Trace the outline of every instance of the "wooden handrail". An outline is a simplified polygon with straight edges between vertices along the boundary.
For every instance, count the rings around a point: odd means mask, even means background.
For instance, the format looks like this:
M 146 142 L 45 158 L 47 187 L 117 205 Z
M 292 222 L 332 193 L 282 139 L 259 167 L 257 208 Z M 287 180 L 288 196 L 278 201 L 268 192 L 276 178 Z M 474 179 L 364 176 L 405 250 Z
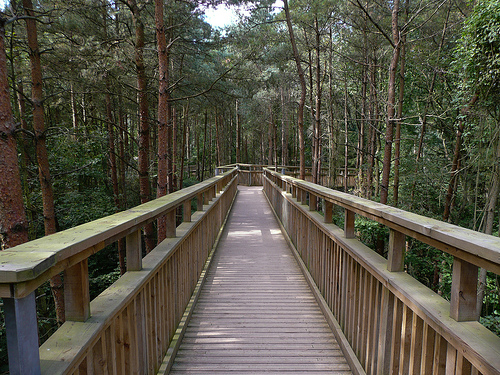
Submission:
M 278 173 L 271 170 L 265 170 L 270 174 L 278 177 L 289 184 L 298 188 L 314 196 L 332 203 L 345 209 L 380 223 L 388 227 L 471 263 L 500 275 L 500 238 L 468 229 L 406 211 L 328 188 Z
M 406 373 L 489 374 L 500 374 L 500 339 L 474 319 L 476 298 L 477 266 L 484 267 L 498 274 L 500 262 L 500 242 L 498 238 L 467 230 L 450 224 L 427 218 L 289 177 L 267 169 L 264 176 L 264 190 L 278 218 L 281 222 L 298 254 L 306 265 L 336 322 L 334 327 L 341 327 L 341 334 L 349 343 L 366 372 L 370 374 Z M 406 234 L 454 255 L 452 290 L 450 303 L 404 272 L 404 245 Z M 355 239 L 354 227 L 354 214 L 359 214 L 390 227 L 389 252 L 387 260 Z M 345 223 L 343 231 L 332 223 L 333 204 L 345 208 Z M 322 200 L 324 216 L 315 210 L 317 200 Z M 310 230 L 304 231 L 305 224 Z
M 183 241 L 178 241 L 175 212 L 178 207 L 185 207 L 183 223 L 190 223 L 192 219 L 191 210 L 191 200 L 197 198 L 197 211 L 204 214 L 193 215 L 197 221 L 207 217 L 209 211 L 203 211 L 215 200 L 220 211 L 211 213 L 209 229 L 211 239 L 196 247 L 190 246 L 188 252 L 192 249 L 204 249 L 204 254 L 195 255 L 199 262 L 204 262 L 202 258 L 208 255 L 206 248 L 220 229 L 215 227 L 216 223 L 221 224 L 229 208 L 227 198 L 223 203 L 219 203 L 218 193 L 228 197 L 230 204 L 236 192 L 238 170 L 235 168 L 223 174 L 209 179 L 203 182 L 122 212 L 11 248 L 0 252 L 0 297 L 4 298 L 4 305 L 10 370 L 12 374 L 40 373 L 40 367 L 34 290 L 57 273 L 64 272 L 64 286 L 67 323 L 62 327 L 71 327 L 72 322 L 82 322 L 89 321 L 90 326 L 97 327 L 92 321 L 89 292 L 88 257 L 110 244 L 126 236 L 127 271 L 143 271 L 140 228 L 161 217 L 166 217 L 167 225 L 167 237 L 175 238 L 176 246 L 182 246 Z M 171 314 L 176 317 L 172 323 L 177 323 L 184 308 L 179 302 L 172 306 L 177 310 Z M 198 266 L 189 277 L 191 283 L 196 281 L 201 271 Z M 188 286 L 182 286 L 183 298 L 191 295 Z M 82 333 L 82 337 L 74 338 L 75 343 L 85 337 L 89 340 L 94 340 Z M 231 196 L 226 195 L 227 186 L 231 186 Z M 56 344 L 49 351 L 62 345 L 56 338 Z M 47 373 L 54 374 L 54 370 L 50 366 Z M 61 353 L 62 358 L 67 358 L 67 354 Z M 63 360 L 55 358 L 54 363 Z M 49 362 L 43 361 L 45 368 Z M 154 259 L 154 254 L 147 259 Z M 193 223 L 192 228 L 199 226 Z M 170 326 L 169 335 L 173 330 Z M 44 355 L 51 352 L 43 351 Z M 151 269 L 157 267 L 149 265 Z

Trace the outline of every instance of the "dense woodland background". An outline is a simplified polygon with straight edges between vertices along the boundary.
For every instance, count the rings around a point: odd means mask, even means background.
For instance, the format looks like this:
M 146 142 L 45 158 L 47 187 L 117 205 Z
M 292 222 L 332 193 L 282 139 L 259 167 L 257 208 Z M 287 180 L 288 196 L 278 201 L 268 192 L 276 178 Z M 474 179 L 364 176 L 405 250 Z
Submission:
M 216 166 L 234 162 L 285 165 L 312 166 L 314 178 L 322 173 L 343 174 L 351 167 L 357 171 L 357 184 L 351 193 L 493 235 L 498 235 L 498 197 L 500 185 L 500 0 L 469 1 L 455 0 L 292 0 L 273 8 L 272 1 L 247 2 L 242 21 L 226 30 L 213 29 L 204 19 L 203 10 L 222 1 L 172 0 L 57 0 L 51 1 L 13 0 L 0 14 L 0 229 L 3 248 L 93 220 L 211 177 Z M 407 245 L 407 271 L 447 299 L 451 282 L 451 257 L 412 240 Z M 117 243 L 90 259 L 92 293 L 96 295 L 123 272 L 123 243 Z M 36 292 L 42 341 L 64 320 L 63 303 L 57 295 L 60 278 Z M 500 333 L 499 276 L 481 273 L 480 290 L 485 291 L 481 322 Z M 382 254 L 388 234 L 376 223 L 357 218 L 356 225 L 360 238 Z M 145 229 L 144 240 L 148 251 L 162 238 L 162 223 Z M 7 359 L 2 345 L 0 362 Z M 58 301 L 55 309 L 50 286 Z

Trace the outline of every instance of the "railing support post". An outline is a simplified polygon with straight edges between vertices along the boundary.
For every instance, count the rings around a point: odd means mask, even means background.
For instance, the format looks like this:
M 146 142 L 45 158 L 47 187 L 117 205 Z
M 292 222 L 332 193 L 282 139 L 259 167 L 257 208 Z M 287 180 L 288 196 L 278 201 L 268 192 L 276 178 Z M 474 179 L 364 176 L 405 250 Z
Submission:
M 166 213 L 166 237 L 168 238 L 172 238 L 176 237 L 176 209 L 174 209 Z
M 90 316 L 90 297 L 89 286 L 88 263 L 88 258 L 65 270 L 64 277 L 64 289 L 65 311 L 66 320 L 71 321 L 78 321 L 85 322 Z
M 452 272 L 452 283 L 450 305 L 450 317 L 458 321 L 472 321 L 476 320 L 477 281 L 478 279 L 478 268 L 477 266 L 455 257 L 454 259 Z
M 354 226 L 355 220 L 355 214 L 354 212 L 347 209 L 345 209 L 344 231 L 344 234 L 346 238 L 354 238 L 355 236 L 355 224 Z
M 324 222 L 327 223 L 332 223 L 333 219 L 333 203 L 326 200 L 324 200 Z
M 141 231 L 136 231 L 126 236 L 126 251 L 127 267 L 127 271 L 138 271 L 142 269 L 142 252 Z
M 204 205 L 203 193 L 201 193 L 197 195 L 197 211 L 203 211 L 203 203 Z
M 389 271 L 394 272 L 400 272 L 404 270 L 404 258 L 405 252 L 406 238 L 404 234 L 395 230 L 391 229 L 390 232 L 388 254 L 388 258 L 387 267 Z
M 38 340 L 38 330 L 36 312 L 35 293 L 33 292 L 27 296 L 19 299 L 9 298 L 4 298 L 4 310 L 7 340 L 7 344 L 10 374 L 20 375 L 29 374 L 41 374 Z
M 311 211 L 315 211 L 317 206 L 317 196 L 310 193 L 309 194 L 309 210 Z
M 186 222 L 191 222 L 191 200 L 188 200 L 184 202 L 183 207 L 183 221 Z

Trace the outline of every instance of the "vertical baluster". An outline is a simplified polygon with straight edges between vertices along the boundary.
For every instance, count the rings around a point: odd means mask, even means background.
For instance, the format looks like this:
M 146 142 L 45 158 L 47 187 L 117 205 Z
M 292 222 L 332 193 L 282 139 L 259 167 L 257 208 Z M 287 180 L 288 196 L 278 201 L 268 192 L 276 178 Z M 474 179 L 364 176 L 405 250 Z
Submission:
M 317 206 L 317 196 L 311 193 L 309 193 L 309 210 L 311 211 L 315 211 Z

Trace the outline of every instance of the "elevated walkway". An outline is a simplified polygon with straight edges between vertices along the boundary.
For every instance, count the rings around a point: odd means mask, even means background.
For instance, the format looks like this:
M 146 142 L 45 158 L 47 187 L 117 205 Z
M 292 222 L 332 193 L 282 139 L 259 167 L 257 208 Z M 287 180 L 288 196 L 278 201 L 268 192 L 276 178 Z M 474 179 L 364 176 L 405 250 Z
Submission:
M 262 187 L 239 187 L 239 192 L 215 255 L 205 283 L 171 370 L 170 374 L 215 374 L 238 373 L 256 374 L 260 373 L 341 374 L 351 374 L 349 367 L 298 265 L 262 192 Z

